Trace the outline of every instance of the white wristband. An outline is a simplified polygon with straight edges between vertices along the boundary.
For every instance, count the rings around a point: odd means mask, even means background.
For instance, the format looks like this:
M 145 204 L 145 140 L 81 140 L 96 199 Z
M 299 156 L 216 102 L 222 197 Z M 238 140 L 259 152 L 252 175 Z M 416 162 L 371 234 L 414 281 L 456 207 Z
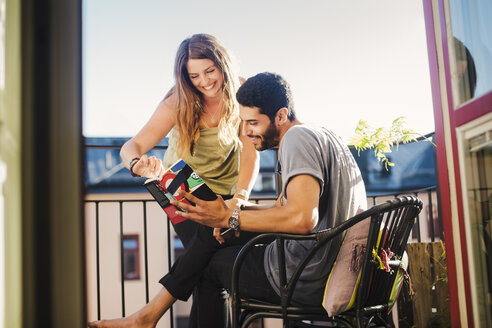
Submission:
M 249 192 L 247 190 L 243 189 L 238 189 L 235 194 L 236 195 L 240 195 L 244 197 L 246 201 L 247 199 L 248 201 L 249 196 Z

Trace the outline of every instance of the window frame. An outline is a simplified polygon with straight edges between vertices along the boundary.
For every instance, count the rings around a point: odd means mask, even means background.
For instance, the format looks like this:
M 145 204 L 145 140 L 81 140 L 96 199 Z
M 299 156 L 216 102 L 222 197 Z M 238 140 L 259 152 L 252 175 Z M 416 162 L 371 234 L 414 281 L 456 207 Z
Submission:
M 122 263 L 123 270 L 123 278 L 126 282 L 126 280 L 141 280 L 140 259 L 140 239 L 138 234 L 123 234 L 122 239 L 122 250 L 123 254 L 122 259 L 124 262 L 126 258 L 125 254 L 134 254 L 135 262 L 135 268 L 134 272 L 135 274 L 131 276 L 126 272 L 125 268 L 125 263 L 126 262 Z M 136 249 L 125 249 L 124 242 L 127 239 L 131 239 L 136 241 Z

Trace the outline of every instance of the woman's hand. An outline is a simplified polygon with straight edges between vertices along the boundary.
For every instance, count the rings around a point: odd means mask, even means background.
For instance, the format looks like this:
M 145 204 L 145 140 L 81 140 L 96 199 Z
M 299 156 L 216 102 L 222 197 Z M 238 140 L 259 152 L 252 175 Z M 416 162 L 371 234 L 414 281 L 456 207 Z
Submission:
M 161 160 L 154 156 L 147 157 L 147 155 L 143 155 L 133 166 L 133 173 L 134 173 L 142 177 L 150 178 L 154 178 L 159 176 L 164 173 L 164 169 Z
M 240 208 L 247 203 L 249 203 L 245 200 L 240 198 L 235 197 L 227 200 L 225 200 L 225 202 L 229 208 L 235 209 L 236 208 Z
M 287 202 L 284 196 L 283 192 L 282 192 L 274 204 L 274 207 L 278 207 L 286 205 Z

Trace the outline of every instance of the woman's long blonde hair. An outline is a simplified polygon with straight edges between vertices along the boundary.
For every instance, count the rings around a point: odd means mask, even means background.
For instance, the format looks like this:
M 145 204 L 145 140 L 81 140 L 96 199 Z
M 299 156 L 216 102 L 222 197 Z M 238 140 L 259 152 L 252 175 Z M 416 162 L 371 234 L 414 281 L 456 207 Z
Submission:
M 176 84 L 173 91 L 176 95 L 178 108 L 176 126 L 179 134 L 178 151 L 179 156 L 193 155 L 196 144 L 199 137 L 199 120 L 202 113 L 202 95 L 193 85 L 188 74 L 186 66 L 189 59 L 208 59 L 212 60 L 222 73 L 224 78 L 223 87 L 223 96 L 224 108 L 218 125 L 219 131 L 218 136 L 220 145 L 232 139 L 238 139 L 238 128 L 240 121 L 238 104 L 235 97 L 239 84 L 238 77 L 233 73 L 231 57 L 225 47 L 213 36 L 206 34 L 195 34 L 183 41 L 180 45 L 177 52 L 175 61 L 174 72 L 175 80 Z

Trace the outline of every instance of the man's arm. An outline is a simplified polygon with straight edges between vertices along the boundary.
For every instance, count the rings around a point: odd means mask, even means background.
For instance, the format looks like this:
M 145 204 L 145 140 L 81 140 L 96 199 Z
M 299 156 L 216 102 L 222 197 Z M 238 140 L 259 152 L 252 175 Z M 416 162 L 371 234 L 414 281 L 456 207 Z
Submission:
M 288 201 L 286 205 L 258 211 L 241 211 L 239 215 L 241 230 L 260 232 L 279 232 L 302 233 L 309 233 L 316 225 L 318 221 L 318 207 L 320 190 L 319 181 L 310 175 L 297 175 L 290 180 L 286 189 L 286 193 L 288 196 Z
M 245 231 L 266 232 L 275 232 L 308 233 L 315 227 L 318 221 L 318 205 L 320 190 L 319 181 L 312 176 L 303 174 L 293 177 L 289 182 L 286 189 L 288 197 L 288 201 L 286 205 L 262 210 L 244 210 L 239 213 L 240 228 Z M 228 218 L 233 214 L 233 209 L 228 208 L 223 200 L 220 198 L 214 201 L 203 201 L 186 192 L 181 192 L 186 198 L 196 204 L 195 207 L 181 202 L 171 201 L 174 205 L 178 205 L 188 212 L 177 211 L 177 214 L 202 224 L 214 227 L 228 228 Z

